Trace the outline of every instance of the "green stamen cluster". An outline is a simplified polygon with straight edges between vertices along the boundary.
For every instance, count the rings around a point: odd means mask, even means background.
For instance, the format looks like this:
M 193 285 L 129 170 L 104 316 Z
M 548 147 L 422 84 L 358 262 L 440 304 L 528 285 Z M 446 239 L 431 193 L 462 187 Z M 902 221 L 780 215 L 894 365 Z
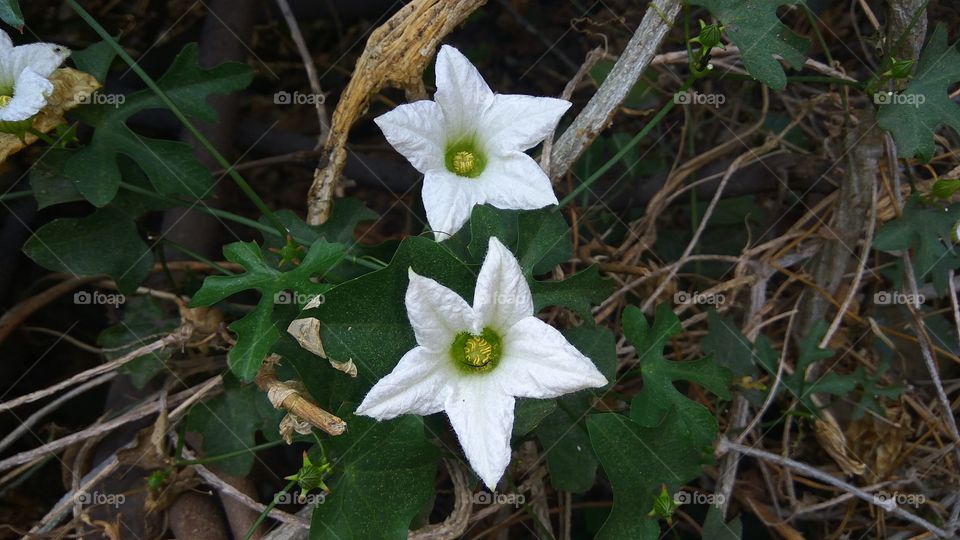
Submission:
M 502 351 L 502 346 L 500 338 L 492 329 L 485 328 L 480 335 L 475 335 L 465 332 L 458 334 L 451 348 L 451 356 L 457 368 L 468 373 L 486 373 L 493 369 L 499 361 Z

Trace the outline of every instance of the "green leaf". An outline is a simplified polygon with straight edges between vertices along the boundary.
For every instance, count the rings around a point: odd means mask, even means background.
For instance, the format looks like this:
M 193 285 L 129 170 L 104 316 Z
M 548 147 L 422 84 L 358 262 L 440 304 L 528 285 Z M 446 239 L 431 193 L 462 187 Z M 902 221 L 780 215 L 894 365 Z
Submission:
M 596 537 L 601 540 L 612 539 L 659 539 L 660 531 L 657 521 L 647 516 L 661 483 L 676 486 L 698 477 L 701 472 L 700 451 L 690 447 L 679 411 L 672 410 L 654 427 L 643 426 L 620 414 L 610 413 L 595 415 L 587 419 L 587 427 L 592 445 L 613 489 L 613 506 L 606 521 Z
M 266 394 L 257 390 L 254 385 L 239 386 L 235 379 L 226 377 L 224 394 L 211 400 L 198 403 L 190 410 L 187 420 L 187 430 L 199 433 L 203 436 L 202 446 L 205 457 L 212 457 L 248 449 L 256 444 L 255 434 L 258 430 L 275 429 L 280 412 L 274 410 L 267 399 Z M 254 452 L 247 452 L 236 456 L 216 461 L 216 467 L 231 475 L 244 476 L 249 473 L 254 459 Z
M 387 422 L 377 422 L 369 418 L 351 415 L 347 420 L 350 427 L 346 434 L 331 439 L 327 444 L 335 472 L 328 482 L 331 492 L 313 512 L 310 530 L 310 540 L 371 540 L 406 539 L 410 525 L 422 507 L 432 496 L 439 451 L 425 438 L 423 420 L 410 414 Z
M 722 513 L 717 506 L 711 505 L 708 510 L 706 518 L 704 522 L 702 537 L 714 540 L 740 540 L 742 536 L 742 531 L 743 527 L 739 517 L 735 518 L 728 523 L 724 523 Z
M 787 79 L 782 67 L 773 55 L 779 55 L 792 67 L 796 69 L 802 66 L 806 58 L 806 52 L 809 47 L 809 40 L 796 34 L 782 23 L 777 15 L 778 6 L 802 4 L 802 0 L 687 0 L 687 4 L 705 7 L 718 19 L 722 22 L 730 40 L 739 47 L 742 60 L 747 71 L 755 78 L 775 90 L 782 90 L 786 85 Z
M 548 273 L 558 264 L 565 262 L 572 256 L 572 245 L 569 226 L 554 206 L 532 211 L 503 210 L 484 205 L 474 207 L 469 224 L 444 244 L 470 264 L 480 264 L 487 250 L 489 238 L 495 236 L 516 255 L 527 277 Z
M 585 355 L 589 357 L 608 380 L 609 384 L 603 388 L 583 390 L 557 399 L 558 409 L 542 421 L 536 432 L 546 457 L 551 483 L 557 490 L 581 493 L 588 490 L 594 485 L 598 461 L 592 449 L 586 426 L 586 421 L 593 401 L 603 395 L 615 381 L 616 361 L 616 344 L 613 334 L 607 329 L 596 327 L 574 327 L 565 332 L 565 337 Z
M 696 383 L 724 399 L 730 399 L 729 386 L 732 376 L 730 370 L 719 365 L 708 356 L 699 360 L 679 362 L 666 360 L 662 354 L 663 349 L 669 339 L 680 331 L 680 322 L 666 303 L 657 306 L 653 327 L 649 327 L 640 309 L 634 306 L 628 306 L 623 313 L 624 334 L 634 346 L 640 359 L 639 368 L 643 378 L 643 387 L 631 403 L 631 418 L 642 426 L 651 427 L 657 426 L 668 413 L 676 412 L 678 423 L 682 425 L 687 446 L 693 451 L 707 452 L 707 448 L 716 437 L 718 428 L 714 415 L 704 406 L 687 398 L 675 388 L 674 381 L 682 380 Z
M 407 316 L 404 299 L 408 281 L 408 269 L 412 267 L 418 273 L 434 279 L 471 302 L 476 279 L 475 271 L 451 254 L 443 245 L 423 237 L 411 237 L 403 240 L 388 266 L 338 285 L 324 294 L 324 304 L 315 309 L 304 312 L 303 316 L 316 317 L 321 321 L 321 339 L 328 357 L 339 362 L 353 360 L 358 369 L 358 377 L 354 379 L 342 376 L 324 361 L 316 358 L 317 370 L 329 370 L 330 375 L 318 387 L 310 388 L 312 394 L 320 396 L 334 394 L 345 400 L 359 400 L 369 387 L 392 370 L 403 355 L 417 344 Z
M 102 347 L 110 350 L 104 353 L 107 359 L 115 359 L 136 349 L 176 328 L 179 324 L 179 317 L 165 312 L 159 301 L 149 296 L 137 296 L 129 298 L 124 304 L 122 322 L 101 332 L 96 341 Z M 121 371 L 128 374 L 136 388 L 141 388 L 163 369 L 165 361 L 169 359 L 171 352 L 167 349 L 160 350 L 140 356 L 121 367 Z
M 255 376 L 264 358 L 279 337 L 279 330 L 273 318 L 275 304 L 294 304 L 301 306 L 330 289 L 330 285 L 311 282 L 311 276 L 322 276 L 339 262 L 345 253 L 343 246 L 319 240 L 313 243 L 299 266 L 288 272 L 282 272 L 268 265 L 259 246 L 255 243 L 235 242 L 224 247 L 224 254 L 227 260 L 241 265 L 247 271 L 243 274 L 226 276 L 211 276 L 205 279 L 201 289 L 193 296 L 192 306 L 207 306 L 212 305 L 242 291 L 254 289 L 260 292 L 260 300 L 255 308 L 242 318 L 231 324 L 229 328 L 238 335 L 237 342 L 228 355 L 230 368 L 239 379 L 250 380 Z
M 23 18 L 22 13 L 17 0 L 0 0 L 0 18 L 9 25 L 21 30 L 25 22 Z
M 960 217 L 960 204 L 954 204 L 946 207 L 925 205 L 915 194 L 906 202 L 901 217 L 883 225 L 877 233 L 872 247 L 881 251 L 892 252 L 911 250 L 913 267 L 917 281 L 922 284 L 932 281 L 936 290 L 942 294 L 947 288 L 947 270 L 960 267 L 960 256 L 953 244 L 951 235 L 954 224 Z
M 512 438 L 518 438 L 523 437 L 535 429 L 548 416 L 556 410 L 557 406 L 555 399 L 537 399 L 519 398 L 516 402 Z
M 103 208 L 84 218 L 60 218 L 47 223 L 35 232 L 24 245 L 23 250 L 34 262 L 50 270 L 65 272 L 78 276 L 108 275 L 116 282 L 121 292 L 131 293 L 151 270 L 154 255 L 140 237 L 135 224 L 120 211 L 113 208 Z
M 162 100 L 150 90 L 143 90 L 127 97 L 121 106 L 107 104 L 88 106 L 77 110 L 77 116 L 96 129 L 89 145 L 81 149 L 67 162 L 66 172 L 86 199 L 96 206 L 104 206 L 115 197 L 122 178 L 117 162 L 118 155 L 124 155 L 135 161 L 146 174 L 155 189 L 163 195 L 183 195 L 191 200 L 202 199 L 208 195 L 214 183 L 210 171 L 197 160 L 190 145 L 182 142 L 147 138 L 132 131 L 125 123 L 131 116 L 142 111 L 164 107 Z M 216 113 L 206 102 L 208 95 L 228 93 L 247 87 L 253 75 L 247 66 L 237 63 L 227 63 L 209 70 L 200 69 L 198 61 L 199 53 L 196 44 L 188 44 L 178 55 L 169 69 L 158 81 L 158 85 L 177 106 L 190 118 L 207 122 L 217 121 Z
M 752 360 L 753 354 L 753 346 L 741 332 L 731 319 L 722 317 L 712 307 L 708 312 L 708 320 L 709 334 L 701 341 L 701 348 L 706 353 L 712 353 L 713 357 L 717 363 L 729 369 L 736 376 L 755 376 L 757 372 Z
M 546 307 L 557 305 L 566 307 L 574 311 L 586 324 L 593 325 L 594 321 L 591 312 L 591 305 L 596 305 L 602 302 L 612 293 L 613 281 L 600 276 L 598 267 L 592 266 L 561 281 L 540 281 L 532 280 L 530 284 L 535 306 L 535 311 L 539 311 Z
M 891 133 L 896 143 L 899 156 L 906 159 L 916 156 L 923 162 L 929 162 L 935 151 L 934 134 L 941 125 L 949 125 L 960 134 L 960 107 L 949 98 L 950 87 L 960 79 L 960 54 L 956 42 L 952 45 L 947 45 L 947 29 L 942 25 L 937 25 L 921 53 L 916 72 L 903 91 L 894 95 L 877 94 L 877 100 L 887 101 L 879 106 L 878 122 L 881 127 Z
M 116 56 L 116 52 L 108 41 L 100 41 L 89 46 L 84 49 L 72 53 L 71 58 L 78 69 L 92 75 L 102 84 L 106 82 L 106 77 L 110 67 Z
M 72 155 L 72 151 L 63 149 L 51 148 L 46 153 L 35 165 L 30 171 L 29 178 L 31 187 L 39 209 L 63 203 L 84 200 L 83 196 L 79 193 L 71 180 L 63 174 L 63 168 L 67 159 Z

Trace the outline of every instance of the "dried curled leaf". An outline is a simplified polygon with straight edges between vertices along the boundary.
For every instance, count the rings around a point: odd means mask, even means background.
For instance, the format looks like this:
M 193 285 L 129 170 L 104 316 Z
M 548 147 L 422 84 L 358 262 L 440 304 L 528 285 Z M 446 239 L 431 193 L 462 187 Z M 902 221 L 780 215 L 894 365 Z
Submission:
M 834 417 L 824 408 L 822 419 L 816 419 L 814 425 L 815 436 L 818 441 L 844 473 L 851 475 L 863 475 L 866 467 L 856 456 L 852 456 L 845 436 Z
M 92 75 L 70 68 L 62 68 L 57 70 L 51 75 L 50 80 L 54 86 L 54 91 L 48 99 L 48 104 L 33 120 L 33 129 L 43 133 L 47 133 L 65 122 L 65 113 L 81 104 L 101 86 Z M 0 162 L 6 161 L 9 156 L 16 153 L 37 140 L 35 135 L 27 133 L 23 142 L 16 135 L 4 133 L 0 135 Z

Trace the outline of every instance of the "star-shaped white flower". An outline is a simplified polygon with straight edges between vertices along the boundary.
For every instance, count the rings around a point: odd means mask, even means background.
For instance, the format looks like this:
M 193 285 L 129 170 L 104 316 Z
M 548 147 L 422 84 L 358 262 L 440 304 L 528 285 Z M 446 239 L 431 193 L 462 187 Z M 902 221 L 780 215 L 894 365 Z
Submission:
M 410 281 L 405 300 L 407 311 L 418 345 L 404 355 L 392 372 L 377 382 L 355 412 L 381 421 L 405 414 L 427 415 L 445 411 L 471 466 L 489 489 L 494 490 L 510 461 L 510 441 L 514 420 L 515 397 L 551 398 L 586 388 L 603 386 L 608 382 L 591 361 L 568 342 L 559 331 L 535 317 L 531 292 L 516 259 L 500 241 L 491 236 L 487 253 L 479 274 L 472 307 L 455 292 L 433 280 L 409 270 Z
M 57 44 L 45 43 L 32 43 L 15 47 L 8 35 L 0 29 L 0 122 L 22 122 L 30 119 L 46 106 L 48 97 L 54 92 L 54 86 L 48 79 L 70 54 L 70 50 Z
M 422 195 L 428 221 L 438 240 L 454 234 L 468 219 L 474 205 L 487 203 L 502 209 L 537 209 L 558 202 L 549 179 L 536 162 L 524 152 L 540 143 L 555 129 L 560 118 L 570 106 L 570 102 L 556 98 L 494 94 L 474 66 L 455 48 L 443 45 L 437 57 L 435 101 L 423 100 L 399 106 L 375 119 L 389 143 L 425 176 Z

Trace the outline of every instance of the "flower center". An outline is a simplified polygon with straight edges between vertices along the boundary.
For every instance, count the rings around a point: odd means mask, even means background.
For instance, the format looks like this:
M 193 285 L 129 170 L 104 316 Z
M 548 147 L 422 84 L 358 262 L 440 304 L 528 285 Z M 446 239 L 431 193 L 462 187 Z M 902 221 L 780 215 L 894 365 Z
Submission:
M 484 373 L 493 369 L 499 361 L 502 349 L 500 337 L 491 329 L 485 328 L 479 336 L 465 332 L 458 334 L 452 345 L 450 353 L 456 367 L 465 373 Z
M 492 360 L 493 352 L 493 347 L 487 340 L 480 336 L 470 336 L 466 341 L 463 348 L 464 354 L 464 362 L 469 365 L 475 367 L 482 367 L 487 365 Z
M 447 145 L 445 152 L 445 165 L 448 170 L 461 177 L 470 178 L 477 178 L 483 171 L 486 164 L 486 158 L 484 154 L 472 139 L 461 139 Z
M 459 151 L 454 154 L 452 161 L 453 171 L 462 176 L 473 170 L 476 164 L 476 159 L 473 153 L 466 151 Z
M 0 95 L 0 108 L 6 107 L 10 102 L 12 100 L 12 96 L 6 95 Z

